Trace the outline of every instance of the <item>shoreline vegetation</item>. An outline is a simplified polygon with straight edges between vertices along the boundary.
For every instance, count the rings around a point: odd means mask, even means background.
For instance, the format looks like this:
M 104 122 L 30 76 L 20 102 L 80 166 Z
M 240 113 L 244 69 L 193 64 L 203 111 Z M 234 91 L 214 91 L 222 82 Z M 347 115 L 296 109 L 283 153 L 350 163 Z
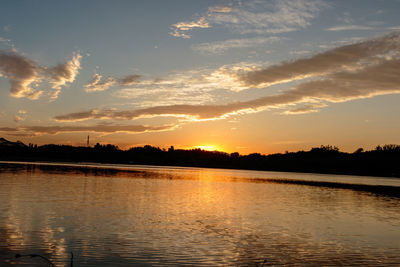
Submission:
M 209 151 L 198 149 L 175 149 L 171 146 L 168 150 L 148 145 L 141 147 L 133 147 L 127 150 L 121 150 L 117 146 L 109 144 L 103 145 L 98 143 L 94 146 L 80 147 L 50 144 L 39 146 L 31 144 L 26 145 L 20 141 L 12 142 L 0 137 L 0 160 L 4 161 L 53 162 L 70 162 L 77 163 L 81 162 L 111 164 L 148 165 L 194 167 L 237 169 L 271 171 L 298 172 L 371 176 L 400 177 L 400 145 L 389 145 L 377 146 L 374 150 L 364 151 L 361 147 L 352 153 L 342 152 L 337 147 L 328 145 L 312 148 L 308 151 L 289 152 L 265 155 L 257 153 L 242 155 L 238 153 L 228 153 L 217 151 Z

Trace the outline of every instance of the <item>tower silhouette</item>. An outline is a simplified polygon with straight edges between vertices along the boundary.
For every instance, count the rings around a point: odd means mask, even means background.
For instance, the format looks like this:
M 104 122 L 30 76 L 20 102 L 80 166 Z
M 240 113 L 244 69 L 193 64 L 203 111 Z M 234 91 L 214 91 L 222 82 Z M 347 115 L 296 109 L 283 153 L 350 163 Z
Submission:
M 87 137 L 87 147 L 89 147 L 89 134 Z

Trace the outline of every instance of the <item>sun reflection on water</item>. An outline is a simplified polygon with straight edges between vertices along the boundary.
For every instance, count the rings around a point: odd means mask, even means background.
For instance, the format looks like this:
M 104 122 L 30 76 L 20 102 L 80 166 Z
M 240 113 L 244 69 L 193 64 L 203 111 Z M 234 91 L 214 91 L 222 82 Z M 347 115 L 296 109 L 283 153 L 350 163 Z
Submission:
M 118 172 L 95 170 L 87 171 L 76 169 L 31 170 L 13 174 L 0 172 L 0 211 L 0 227 L 1 233 L 0 254 L 10 258 L 17 253 L 36 253 L 45 255 L 60 266 L 68 266 L 70 252 L 74 252 L 76 266 L 184 265 L 228 265 L 255 266 L 267 259 L 270 265 L 289 264 L 308 262 L 312 265 L 328 265 L 333 262 L 344 265 L 352 264 L 354 259 L 366 266 L 374 266 L 380 260 L 388 264 L 400 261 L 398 240 L 400 236 L 399 199 L 342 189 L 273 183 L 232 178 L 245 175 L 246 171 L 203 169 L 168 169 L 151 167 L 131 172 Z

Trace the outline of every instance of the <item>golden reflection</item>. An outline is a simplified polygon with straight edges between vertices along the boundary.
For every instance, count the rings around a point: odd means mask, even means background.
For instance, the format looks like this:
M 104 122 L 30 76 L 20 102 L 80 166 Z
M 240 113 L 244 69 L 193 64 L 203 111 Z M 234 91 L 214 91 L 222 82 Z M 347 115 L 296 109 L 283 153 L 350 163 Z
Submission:
M 0 214 L 0 225 L 4 230 L 0 240 L 5 240 L 9 245 L 8 250 L 13 253 L 24 251 L 28 253 L 35 249 L 62 267 L 69 262 L 69 252 L 74 252 L 76 262 L 82 266 L 86 263 L 128 266 L 133 265 L 183 265 L 193 260 L 193 265 L 256 266 L 266 258 L 272 265 L 287 264 L 304 260 L 316 265 L 327 265 L 333 259 L 353 258 L 353 241 L 341 237 L 365 240 L 363 254 L 355 255 L 367 262 L 366 254 L 379 258 L 385 256 L 379 248 L 383 246 L 394 247 L 393 252 L 385 251 L 387 256 L 397 260 L 398 240 L 395 230 L 399 223 L 398 214 L 399 200 L 392 198 L 378 197 L 353 190 L 343 190 L 339 187 L 315 186 L 304 186 L 312 183 L 284 183 L 269 179 L 257 179 L 262 172 L 198 168 L 181 168 L 177 167 L 161 168 L 150 166 L 135 169 L 122 166 L 117 169 L 104 169 L 93 167 L 41 166 L 36 165 L 35 171 L 30 170 L 29 179 L 14 180 L 0 195 L 1 203 L 7 207 L 7 213 Z M 379 234 L 386 239 L 377 244 L 369 234 L 371 229 L 381 228 Z M 2 181 L 11 180 L 6 174 Z M 321 258 L 313 258 L 314 254 L 322 255 Z M 342 266 L 352 263 L 343 261 Z M 21 177 L 28 173 L 21 171 Z M 384 202 L 386 198 L 393 202 Z
M 69 256 L 66 247 L 66 242 L 65 238 L 61 237 L 59 233 L 64 233 L 64 227 L 58 227 L 54 229 L 51 225 L 51 218 L 45 217 L 42 222 L 44 225 L 43 230 L 42 228 L 40 237 L 42 241 L 41 243 L 41 247 L 46 253 L 50 255 L 50 258 L 54 260 L 58 259 L 64 262 L 68 259 Z

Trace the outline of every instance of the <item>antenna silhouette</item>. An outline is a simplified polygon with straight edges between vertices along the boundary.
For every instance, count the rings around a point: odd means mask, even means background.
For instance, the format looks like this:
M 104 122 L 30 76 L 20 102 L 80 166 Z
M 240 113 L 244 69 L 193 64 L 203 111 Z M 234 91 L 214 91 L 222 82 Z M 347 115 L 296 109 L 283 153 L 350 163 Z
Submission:
M 89 147 L 89 143 L 90 139 L 89 138 L 89 134 L 87 137 L 87 147 Z

